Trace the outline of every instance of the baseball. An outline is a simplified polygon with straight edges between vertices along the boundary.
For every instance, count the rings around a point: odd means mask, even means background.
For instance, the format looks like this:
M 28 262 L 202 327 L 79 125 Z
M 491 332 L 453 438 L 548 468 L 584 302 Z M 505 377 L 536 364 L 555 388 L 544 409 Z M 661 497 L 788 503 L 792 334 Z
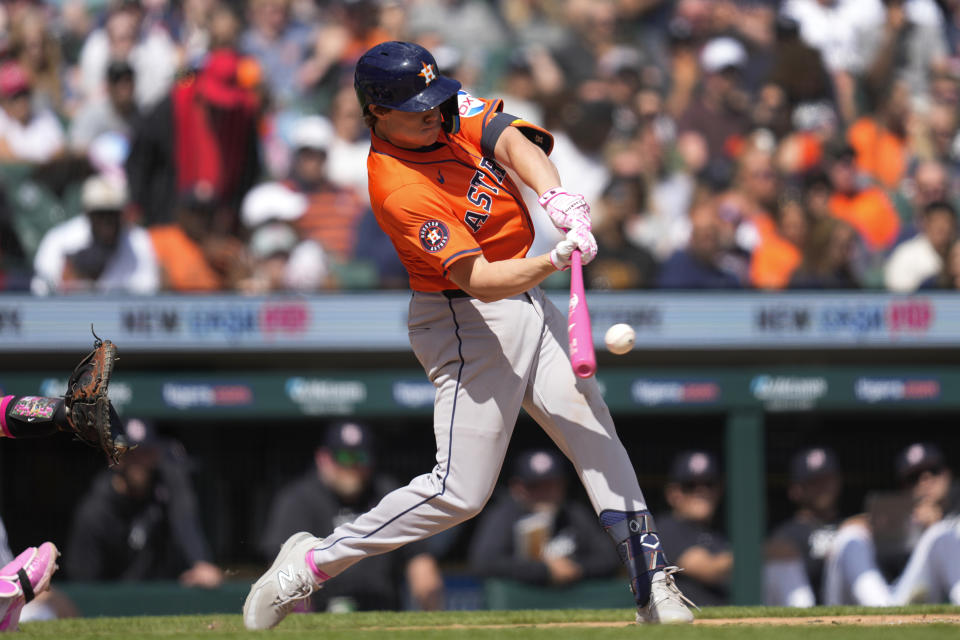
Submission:
M 605 343 L 607 348 L 610 352 L 618 355 L 626 353 L 632 349 L 635 341 L 635 332 L 632 327 L 624 323 L 619 323 L 610 327 L 605 334 Z

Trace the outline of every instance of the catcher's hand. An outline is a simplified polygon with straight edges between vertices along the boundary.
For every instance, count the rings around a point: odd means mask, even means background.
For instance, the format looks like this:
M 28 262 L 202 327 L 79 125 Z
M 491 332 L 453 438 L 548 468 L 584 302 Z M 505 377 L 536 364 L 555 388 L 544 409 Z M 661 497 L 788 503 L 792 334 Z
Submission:
M 102 340 L 94 333 L 94 349 L 77 365 L 69 379 L 64 399 L 67 419 L 72 432 L 81 441 L 105 452 L 109 465 L 115 465 L 129 448 L 119 430 L 120 421 L 108 398 L 107 391 L 118 349 L 110 340 Z

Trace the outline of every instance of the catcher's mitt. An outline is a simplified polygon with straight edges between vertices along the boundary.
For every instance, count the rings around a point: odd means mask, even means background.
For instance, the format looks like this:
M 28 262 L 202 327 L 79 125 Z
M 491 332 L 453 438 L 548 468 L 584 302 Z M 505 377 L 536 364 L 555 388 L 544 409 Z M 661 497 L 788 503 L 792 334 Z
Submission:
M 94 349 L 77 365 L 69 379 L 64 397 L 67 420 L 75 436 L 81 441 L 93 447 L 102 449 L 106 454 L 109 465 L 116 465 L 128 448 L 119 432 L 120 421 L 108 398 L 107 391 L 118 349 L 110 340 L 102 340 L 94 333 Z

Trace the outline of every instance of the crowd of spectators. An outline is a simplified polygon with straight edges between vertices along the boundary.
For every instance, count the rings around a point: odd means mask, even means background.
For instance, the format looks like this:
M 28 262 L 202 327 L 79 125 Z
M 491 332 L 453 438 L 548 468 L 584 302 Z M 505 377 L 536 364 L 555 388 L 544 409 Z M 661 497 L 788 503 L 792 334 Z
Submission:
M 0 6 L 0 273 L 3 289 L 45 295 L 81 291 L 243 291 L 405 288 L 406 278 L 369 211 L 364 162 L 370 140 L 351 87 L 354 64 L 364 50 L 385 39 L 415 40 L 434 52 L 443 73 L 455 76 L 472 95 L 504 98 L 506 111 L 551 129 L 557 139 L 553 156 L 566 186 L 583 193 L 590 204 L 601 256 L 587 271 L 588 286 L 601 289 L 823 289 L 955 289 L 960 281 L 956 216 L 960 189 L 960 3 L 955 0 L 107 0 L 5 0 Z M 538 236 L 531 251 L 542 252 L 556 242 L 556 232 L 528 194 Z

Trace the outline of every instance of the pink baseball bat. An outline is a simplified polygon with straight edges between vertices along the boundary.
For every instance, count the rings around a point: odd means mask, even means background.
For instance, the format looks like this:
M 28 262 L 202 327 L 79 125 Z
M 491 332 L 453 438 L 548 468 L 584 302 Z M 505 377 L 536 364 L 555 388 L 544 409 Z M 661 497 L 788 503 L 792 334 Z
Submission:
M 590 319 L 585 294 L 583 282 L 581 252 L 578 248 L 572 252 L 571 263 L 570 298 L 568 313 L 568 324 L 569 354 L 575 375 L 581 378 L 586 378 L 594 375 L 596 368 L 596 360 L 593 343 Z

